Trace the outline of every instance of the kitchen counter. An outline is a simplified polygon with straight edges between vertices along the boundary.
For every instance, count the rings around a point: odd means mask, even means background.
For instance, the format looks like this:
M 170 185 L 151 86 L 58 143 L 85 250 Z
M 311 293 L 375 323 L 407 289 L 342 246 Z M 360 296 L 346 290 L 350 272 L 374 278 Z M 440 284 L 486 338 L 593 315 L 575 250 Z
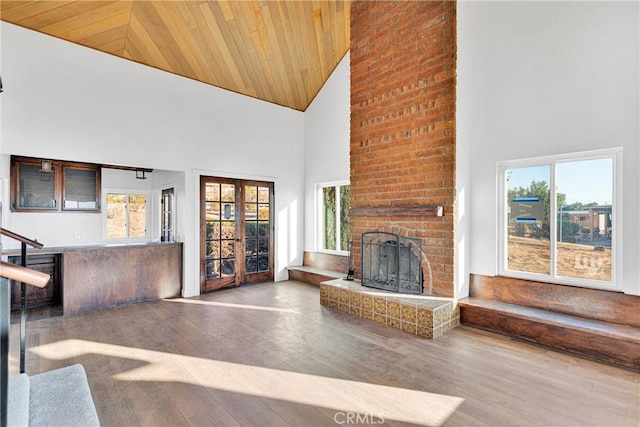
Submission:
M 63 314 L 72 314 L 156 299 L 176 297 L 181 294 L 183 270 L 182 243 L 151 242 L 147 243 L 53 247 L 27 250 L 27 257 L 50 254 L 59 254 L 61 259 L 61 276 L 60 285 Z M 20 257 L 20 250 L 2 251 L 2 256 Z

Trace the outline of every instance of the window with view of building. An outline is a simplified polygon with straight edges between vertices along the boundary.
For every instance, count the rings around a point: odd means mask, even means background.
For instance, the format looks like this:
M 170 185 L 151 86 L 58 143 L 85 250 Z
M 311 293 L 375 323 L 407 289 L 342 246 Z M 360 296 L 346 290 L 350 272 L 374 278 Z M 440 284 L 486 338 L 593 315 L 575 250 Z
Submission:
M 350 192 L 348 183 L 341 182 L 339 183 L 321 184 L 319 187 L 319 205 L 320 209 L 319 216 L 319 249 L 326 251 L 348 252 L 350 239 L 348 214 L 349 206 Z
M 536 160 L 506 162 L 501 164 L 502 203 L 500 274 L 567 284 L 602 287 L 615 287 L 616 245 L 620 230 L 616 215 L 620 202 L 616 200 L 618 181 L 616 167 L 618 151 L 609 150 L 564 156 L 548 157 Z
M 146 237 L 147 210 L 147 196 L 143 194 L 108 193 L 106 197 L 106 239 L 142 239 Z

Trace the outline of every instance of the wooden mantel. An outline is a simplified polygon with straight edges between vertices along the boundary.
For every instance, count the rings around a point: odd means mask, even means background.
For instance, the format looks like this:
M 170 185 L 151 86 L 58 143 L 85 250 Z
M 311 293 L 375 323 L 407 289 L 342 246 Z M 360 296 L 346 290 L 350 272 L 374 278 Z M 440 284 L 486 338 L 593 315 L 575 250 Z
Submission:
M 405 205 L 401 206 L 379 206 L 375 207 L 371 206 L 361 207 L 353 207 L 349 209 L 349 217 L 363 216 L 367 217 L 374 216 L 426 216 L 433 216 L 440 217 L 444 216 L 444 207 L 441 205 Z

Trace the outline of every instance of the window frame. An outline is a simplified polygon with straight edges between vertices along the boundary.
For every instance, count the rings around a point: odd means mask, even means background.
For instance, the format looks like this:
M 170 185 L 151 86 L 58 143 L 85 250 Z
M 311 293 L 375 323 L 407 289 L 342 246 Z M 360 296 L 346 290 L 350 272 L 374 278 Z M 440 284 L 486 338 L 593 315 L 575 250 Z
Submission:
M 104 194 L 102 202 L 105 208 L 102 216 L 103 240 L 111 244 L 138 243 L 145 243 L 151 241 L 151 226 L 152 194 L 148 191 L 116 189 L 105 189 L 103 193 Z M 126 208 L 127 222 L 127 237 L 123 238 L 109 238 L 107 235 L 108 205 L 107 200 L 109 194 L 123 195 L 127 196 L 127 204 Z M 145 215 L 145 237 L 129 237 L 130 230 L 129 211 L 129 196 L 146 196 Z
M 621 291 L 623 286 L 622 275 L 622 228 L 623 224 L 622 213 L 622 148 L 613 148 L 609 149 L 596 150 L 497 162 L 498 200 L 498 227 L 497 231 L 498 249 L 497 271 L 500 276 L 552 283 L 562 285 L 585 287 L 597 289 Z M 507 223 L 508 215 L 508 196 L 506 178 L 506 173 L 508 169 L 546 165 L 550 165 L 550 180 L 549 184 L 550 194 L 550 218 L 556 218 L 558 213 L 557 201 L 556 164 L 599 159 L 612 159 L 612 206 L 611 218 L 614 225 L 612 232 L 612 259 L 611 264 L 612 268 L 611 281 L 607 282 L 591 279 L 561 277 L 557 275 L 556 259 L 557 249 L 557 221 L 549 221 L 550 231 L 550 274 L 531 273 L 507 269 L 508 241 Z
M 340 181 L 336 181 L 320 183 L 316 185 L 316 203 L 317 207 L 316 212 L 316 232 L 317 252 L 338 255 L 349 255 L 349 250 L 331 249 L 327 249 L 323 247 L 324 224 L 323 193 L 324 188 L 334 187 L 336 195 L 336 216 L 335 220 L 337 225 L 336 230 L 336 246 L 338 246 L 341 239 L 341 231 L 339 226 L 341 218 L 340 187 L 345 186 L 350 186 L 350 182 L 347 180 L 342 180 Z

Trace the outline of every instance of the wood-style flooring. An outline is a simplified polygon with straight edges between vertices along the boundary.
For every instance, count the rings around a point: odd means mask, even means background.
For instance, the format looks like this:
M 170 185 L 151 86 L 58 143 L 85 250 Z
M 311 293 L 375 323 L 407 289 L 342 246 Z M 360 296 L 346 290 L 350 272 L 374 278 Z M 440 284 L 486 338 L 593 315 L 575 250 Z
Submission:
M 26 322 L 37 320 L 46 319 L 63 315 L 62 305 L 58 304 L 54 306 L 46 306 L 40 307 L 28 308 L 26 312 Z M 20 309 L 11 311 L 10 318 L 10 323 L 20 323 Z
M 414 425 L 477 426 L 640 426 L 640 376 L 633 372 L 541 348 L 463 326 L 433 341 L 319 305 L 318 287 L 290 281 L 225 290 L 189 299 L 164 300 L 83 314 L 27 322 L 27 373 L 33 374 L 77 363 L 84 364 L 102 426 L 259 426 Z M 12 325 L 10 370 L 17 372 L 18 325 Z

